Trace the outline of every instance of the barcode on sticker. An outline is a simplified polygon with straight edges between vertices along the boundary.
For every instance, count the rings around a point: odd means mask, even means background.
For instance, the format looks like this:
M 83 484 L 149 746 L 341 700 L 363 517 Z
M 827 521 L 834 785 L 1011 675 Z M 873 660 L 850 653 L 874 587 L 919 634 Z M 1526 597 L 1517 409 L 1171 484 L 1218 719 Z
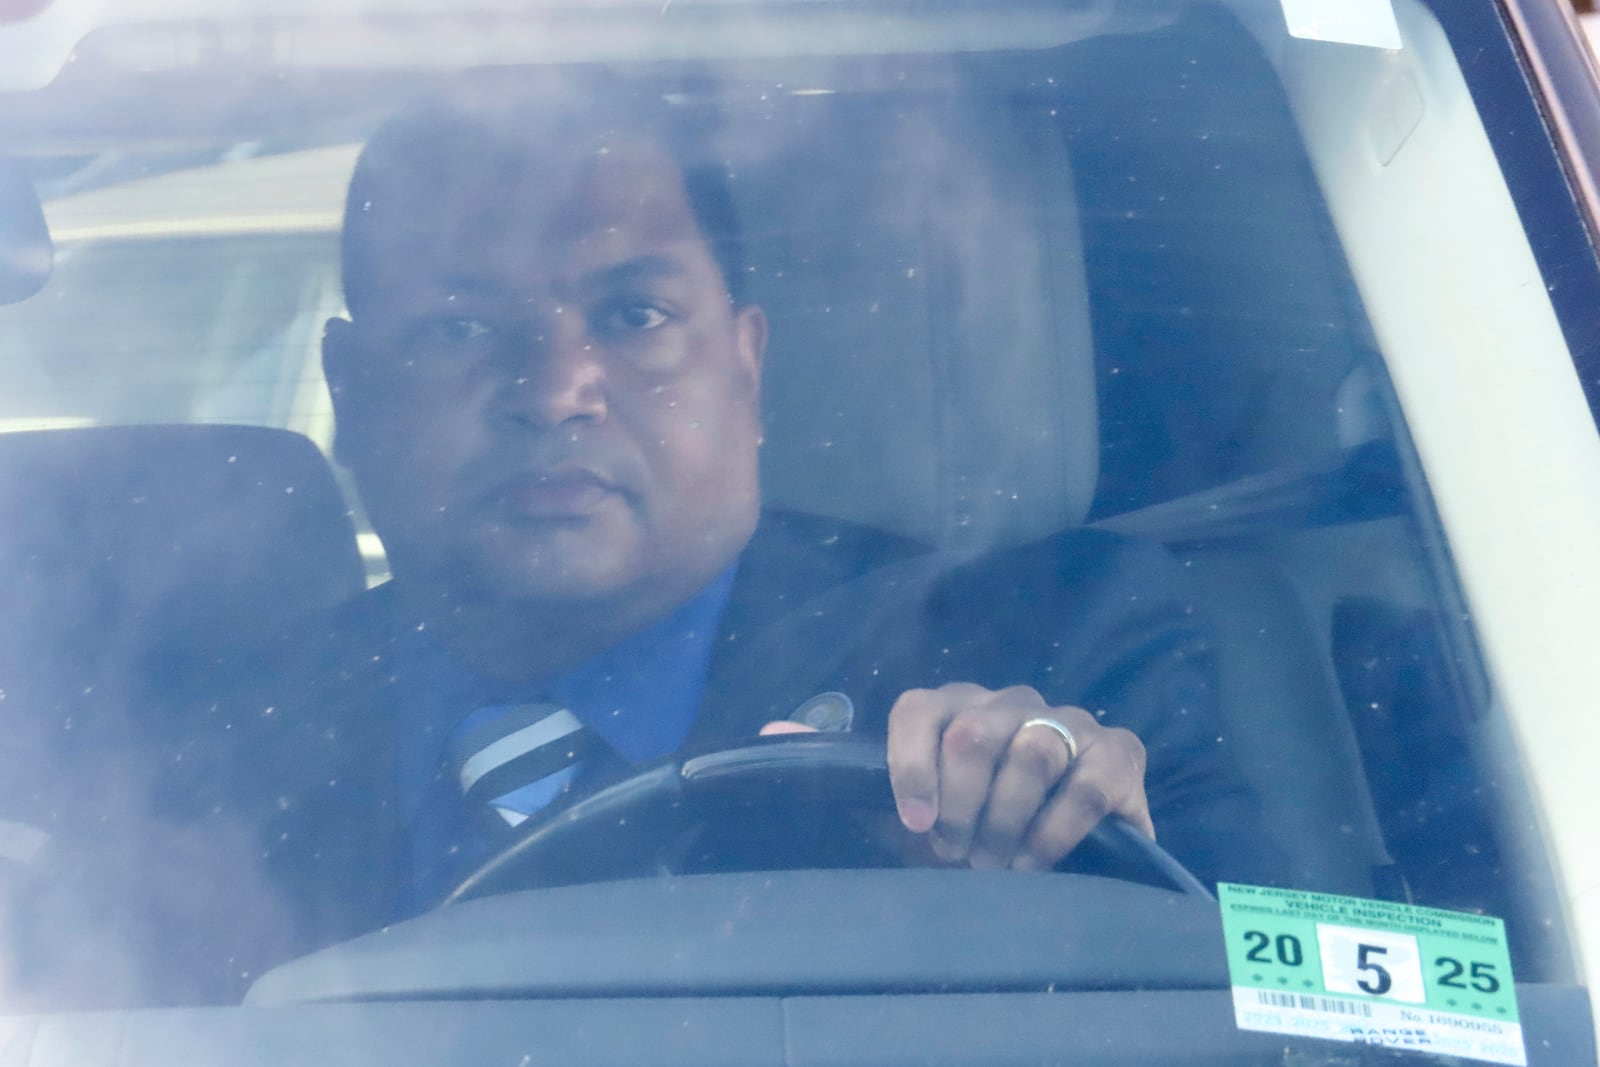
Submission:
M 1371 1018 L 1373 1014 L 1371 1006 L 1364 1003 L 1324 997 L 1266 991 L 1257 991 L 1258 1001 L 1265 1006 L 1289 1009 L 1321 1012 Z

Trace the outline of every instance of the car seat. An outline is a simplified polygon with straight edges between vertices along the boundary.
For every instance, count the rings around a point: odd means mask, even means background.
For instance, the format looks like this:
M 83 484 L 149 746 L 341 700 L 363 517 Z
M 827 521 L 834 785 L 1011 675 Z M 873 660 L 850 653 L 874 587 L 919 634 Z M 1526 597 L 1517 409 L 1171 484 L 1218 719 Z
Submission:
M 100 426 L 0 434 L 0 599 L 8 608 L 0 624 L 0 693 L 8 726 L 0 802 L 0 857 L 26 863 L 62 812 L 92 805 L 63 803 L 65 793 L 106 792 L 128 746 L 149 743 L 233 647 L 281 631 L 298 618 L 341 601 L 363 588 L 363 572 L 346 508 L 326 462 L 308 439 L 285 431 L 241 426 Z
M 1099 459 L 1093 341 L 1081 238 L 1065 141 L 1043 116 L 999 103 L 952 115 L 945 101 L 922 110 L 843 95 L 798 107 L 781 152 L 737 162 L 749 229 L 750 297 L 767 308 L 773 325 L 765 372 L 764 496 L 770 504 L 861 522 L 941 548 L 982 549 L 1019 544 L 1084 522 L 1093 499 Z M 1326 891 L 1370 893 L 1373 869 L 1389 862 L 1327 650 L 1284 569 L 1249 552 L 1186 547 L 1182 553 L 1197 614 L 1217 644 L 1222 718 L 1297 886 Z M 1187 531 L 1146 521 L 1137 532 L 1149 540 L 1181 542 Z

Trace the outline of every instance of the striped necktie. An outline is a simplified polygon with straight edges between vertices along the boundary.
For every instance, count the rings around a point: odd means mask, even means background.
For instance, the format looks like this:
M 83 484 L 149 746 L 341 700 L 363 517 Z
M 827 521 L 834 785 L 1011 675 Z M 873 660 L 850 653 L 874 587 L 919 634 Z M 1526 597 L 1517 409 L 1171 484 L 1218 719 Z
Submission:
M 587 757 L 597 755 L 598 738 L 568 709 L 548 702 L 481 707 L 461 722 L 445 742 L 446 763 L 470 810 L 489 811 L 500 825 L 515 827 L 568 791 Z

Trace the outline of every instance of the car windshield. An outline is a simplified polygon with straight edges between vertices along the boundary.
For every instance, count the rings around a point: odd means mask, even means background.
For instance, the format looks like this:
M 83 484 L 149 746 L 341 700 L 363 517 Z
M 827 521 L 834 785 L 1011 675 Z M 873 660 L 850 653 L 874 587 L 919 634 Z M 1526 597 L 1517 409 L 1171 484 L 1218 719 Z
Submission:
M 1547 507 L 1533 471 L 1554 440 L 1594 449 L 1563 302 L 1595 273 L 1586 242 L 1559 290 L 1532 203 L 1577 215 L 1508 32 L 1489 6 L 1407 0 L 676 0 L 300 3 L 158 0 L 115 7 L 60 2 L 0 24 L 0 166 L 21 194 L 0 210 L 0 369 L 0 712 L 0 1007 L 77 1062 L 113 1062 L 118 1041 L 229 1063 L 336 1048 L 338 1062 L 1052 1062 L 1091 1032 L 1113 1062 L 1355 1062 L 1354 1041 L 1414 1062 L 1572 1062 L 1593 1044 L 1582 958 L 1559 850 L 1577 843 L 1549 811 L 1574 799 L 1532 724 L 1538 657 L 1567 647 L 1518 575 L 1538 549 L 1497 523 L 1486 483 Z

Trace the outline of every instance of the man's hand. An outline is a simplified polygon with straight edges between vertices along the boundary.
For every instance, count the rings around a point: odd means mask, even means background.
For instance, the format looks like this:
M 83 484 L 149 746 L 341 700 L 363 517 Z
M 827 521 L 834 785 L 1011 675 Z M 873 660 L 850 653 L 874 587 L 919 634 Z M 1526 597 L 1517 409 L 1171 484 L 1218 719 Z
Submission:
M 891 711 L 888 732 L 888 764 L 900 819 L 905 828 L 925 838 L 939 860 L 982 868 L 1049 869 L 1075 847 L 1108 814 L 1119 814 L 1148 836 L 1155 837 L 1144 789 L 1145 748 L 1130 730 L 1103 727 L 1087 711 L 1074 707 L 1050 707 L 1035 689 L 1019 686 L 996 691 L 968 683 L 950 683 L 935 690 L 917 689 L 902 694 Z M 1023 725 L 1039 718 L 1056 720 L 1072 734 L 1077 750 L 1074 757 L 1061 735 L 1047 725 Z M 768 723 L 761 734 L 812 732 L 811 727 L 787 721 Z
M 896 701 L 889 718 L 888 764 L 901 822 L 914 833 L 926 834 L 933 851 L 943 860 L 979 868 L 1049 869 L 1069 852 L 1108 814 L 1120 814 L 1151 838 L 1155 837 L 1144 788 L 1145 748 L 1129 730 L 1102 727 L 1087 711 L 1073 707 L 1050 707 L 1033 688 L 1018 686 L 996 691 L 968 683 L 952 683 L 933 690 L 909 690 Z M 1048 725 L 1023 723 L 1039 718 L 1056 720 L 1072 734 L 1077 750 L 1074 758 L 1065 739 Z

